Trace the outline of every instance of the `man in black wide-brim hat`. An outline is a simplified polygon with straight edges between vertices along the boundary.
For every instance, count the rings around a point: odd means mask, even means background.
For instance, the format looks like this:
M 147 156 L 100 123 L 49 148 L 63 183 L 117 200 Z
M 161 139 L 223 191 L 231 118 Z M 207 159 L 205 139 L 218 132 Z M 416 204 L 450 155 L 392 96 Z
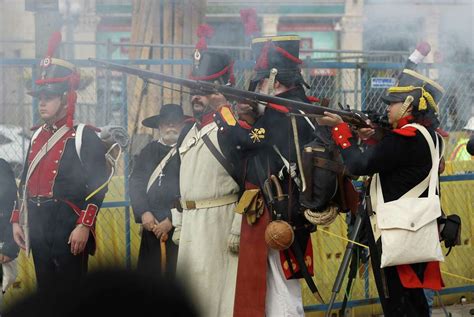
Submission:
M 165 104 L 160 108 L 160 113 L 143 120 L 142 124 L 147 127 L 159 130 L 159 138 L 146 145 L 134 161 L 134 165 L 130 180 L 130 196 L 136 223 L 141 223 L 143 227 L 137 269 L 142 272 L 156 276 L 163 274 L 173 277 L 175 272 L 178 248 L 170 239 L 174 231 L 171 222 L 171 211 L 179 193 L 179 158 L 177 154 L 176 143 L 185 121 L 188 117 L 183 114 L 182 106 L 175 104 Z M 162 257 L 162 247 L 166 248 L 166 257 Z M 165 243 L 163 247 L 161 241 Z
M 35 83 L 37 87 L 29 94 L 39 99 L 38 107 L 39 115 L 44 124 L 36 128 L 32 138 L 20 184 L 23 203 L 20 210 L 14 210 L 11 217 L 14 239 L 20 247 L 27 250 L 31 247 L 35 268 L 38 287 L 43 288 L 51 286 L 59 279 L 70 279 L 76 281 L 87 271 L 88 255 L 94 253 L 95 249 L 94 231 L 96 218 L 106 193 L 108 176 L 105 157 L 106 148 L 97 135 L 95 128 L 82 124 L 74 125 L 73 118 L 76 99 L 76 90 L 79 84 L 79 73 L 72 63 L 52 56 L 61 40 L 60 32 L 56 32 L 50 39 L 46 56 L 41 62 L 39 73 L 40 77 Z

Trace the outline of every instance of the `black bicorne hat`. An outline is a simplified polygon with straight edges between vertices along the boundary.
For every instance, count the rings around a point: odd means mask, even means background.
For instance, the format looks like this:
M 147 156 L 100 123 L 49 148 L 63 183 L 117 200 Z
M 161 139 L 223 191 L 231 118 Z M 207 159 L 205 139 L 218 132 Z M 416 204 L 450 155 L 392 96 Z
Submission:
M 142 123 L 145 127 L 154 128 L 159 128 L 160 123 L 166 120 L 173 122 L 182 122 L 190 117 L 184 115 L 183 110 L 181 106 L 176 104 L 166 104 L 161 107 L 159 114 L 147 118 L 142 121 Z
M 252 49 L 256 64 L 254 70 L 255 73 L 252 79 L 252 82 L 257 82 L 264 78 L 269 77 L 271 69 L 275 68 L 278 72 L 276 77 L 282 79 L 286 78 L 291 79 L 296 77 L 301 79 L 300 68 L 302 62 L 299 58 L 300 41 L 300 37 L 296 35 L 286 35 L 282 36 L 273 36 L 256 38 L 252 40 Z
M 416 112 L 417 111 L 422 112 L 431 109 L 433 109 L 435 113 L 438 113 L 438 104 L 445 91 L 442 86 L 429 78 L 411 69 L 404 69 L 396 86 L 389 88 L 386 95 L 381 98 L 387 104 L 398 102 L 404 102 L 408 96 L 412 96 L 414 99 L 411 104 Z

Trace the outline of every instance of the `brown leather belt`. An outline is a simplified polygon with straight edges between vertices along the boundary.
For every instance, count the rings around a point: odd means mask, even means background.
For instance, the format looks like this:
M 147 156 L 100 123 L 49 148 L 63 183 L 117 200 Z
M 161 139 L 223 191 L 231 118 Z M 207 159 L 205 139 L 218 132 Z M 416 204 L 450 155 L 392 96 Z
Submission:
M 326 159 L 318 157 L 313 157 L 313 165 L 319 167 L 329 170 L 333 171 L 340 174 L 348 174 L 348 173 L 345 166 L 341 163 Z

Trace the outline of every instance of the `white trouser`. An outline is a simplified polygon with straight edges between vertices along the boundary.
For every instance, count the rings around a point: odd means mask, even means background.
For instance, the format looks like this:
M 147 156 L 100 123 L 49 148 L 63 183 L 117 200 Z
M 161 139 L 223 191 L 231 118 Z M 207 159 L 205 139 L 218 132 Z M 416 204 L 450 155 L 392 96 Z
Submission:
M 304 317 L 304 312 L 302 302 L 302 294 L 299 279 L 287 280 L 281 266 L 279 251 L 269 249 L 268 258 L 267 283 L 266 300 L 266 317 L 295 317 L 299 316 Z

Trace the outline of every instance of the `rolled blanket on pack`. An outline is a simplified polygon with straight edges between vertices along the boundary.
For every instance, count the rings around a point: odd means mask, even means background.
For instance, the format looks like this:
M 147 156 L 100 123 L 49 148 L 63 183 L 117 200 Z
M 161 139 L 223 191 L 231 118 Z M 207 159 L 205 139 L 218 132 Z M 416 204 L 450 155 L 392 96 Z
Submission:
M 129 143 L 129 136 L 127 131 L 124 127 L 113 125 L 106 125 L 108 126 L 100 127 L 100 129 L 99 136 L 103 142 L 108 143 L 106 144 L 111 145 L 115 143 L 118 143 L 121 148 L 123 149 L 127 147 Z

